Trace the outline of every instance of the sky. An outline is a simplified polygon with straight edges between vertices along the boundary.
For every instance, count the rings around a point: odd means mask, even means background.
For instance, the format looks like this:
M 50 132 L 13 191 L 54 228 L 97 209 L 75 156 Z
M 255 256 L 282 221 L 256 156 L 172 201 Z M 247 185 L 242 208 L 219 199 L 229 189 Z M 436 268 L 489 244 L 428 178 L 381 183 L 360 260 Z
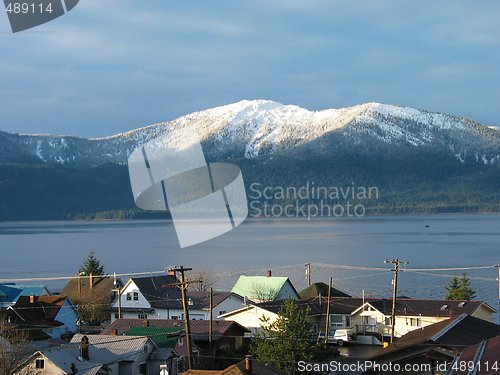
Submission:
M 480 2 L 451 0 L 438 2 L 434 1 L 237 0 L 176 1 L 172 0 L 81 0 L 77 7 L 58 19 L 24 32 L 12 33 L 5 13 L 0 14 L 0 130 L 18 133 L 46 133 L 93 137 L 110 135 L 158 122 L 171 120 L 188 113 L 245 99 L 267 99 L 315 110 L 344 107 L 365 102 L 380 102 L 464 116 L 488 125 L 500 125 L 500 1 L 490 0 Z

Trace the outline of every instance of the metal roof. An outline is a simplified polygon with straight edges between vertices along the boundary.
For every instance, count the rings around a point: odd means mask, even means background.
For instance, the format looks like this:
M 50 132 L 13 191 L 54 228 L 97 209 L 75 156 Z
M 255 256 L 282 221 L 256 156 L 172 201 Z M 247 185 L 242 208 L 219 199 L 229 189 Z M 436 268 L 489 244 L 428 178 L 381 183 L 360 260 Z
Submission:
M 259 290 L 279 291 L 283 288 L 286 283 L 289 283 L 293 290 L 295 290 L 288 277 L 272 276 L 251 276 L 241 275 L 236 282 L 232 288 L 231 292 L 235 293 L 241 296 L 244 296 L 252 300 L 257 300 L 259 299 L 257 294 Z
M 133 326 L 123 332 L 123 335 L 128 336 L 146 336 L 150 338 L 158 347 L 167 348 L 173 348 L 176 344 L 181 332 L 183 332 L 183 327 L 157 327 L 151 326 L 147 327 L 141 326 Z
M 148 337 L 140 336 L 125 336 L 103 335 L 90 335 L 76 334 L 70 341 L 71 344 L 75 344 L 70 350 L 72 349 L 78 358 L 79 345 L 83 337 L 87 336 L 89 340 L 89 353 L 90 361 L 105 364 L 110 364 L 119 361 L 125 361 L 129 360 L 133 361 L 137 355 L 143 352 L 145 345 L 149 342 L 154 345 L 154 344 Z

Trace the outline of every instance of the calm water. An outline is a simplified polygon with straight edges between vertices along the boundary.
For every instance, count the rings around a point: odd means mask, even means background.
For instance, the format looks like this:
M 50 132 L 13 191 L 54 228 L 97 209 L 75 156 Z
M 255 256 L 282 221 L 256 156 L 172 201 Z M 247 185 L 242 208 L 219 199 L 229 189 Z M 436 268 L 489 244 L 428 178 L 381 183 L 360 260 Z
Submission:
M 219 238 L 185 249 L 180 250 L 172 223 L 168 221 L 128 221 L 106 222 L 83 221 L 0 223 L 0 279 L 50 277 L 75 274 L 79 266 L 90 250 L 94 250 L 105 266 L 107 272 L 127 273 L 131 272 L 158 271 L 169 265 L 182 265 L 195 268 L 203 268 L 218 273 L 218 287 L 227 289 L 240 273 L 256 274 L 272 268 L 274 275 L 288 275 L 299 290 L 305 287 L 304 263 L 328 264 L 390 268 L 383 264 L 385 258 L 398 258 L 409 261 L 412 268 L 435 268 L 481 266 L 500 263 L 500 214 L 485 215 L 439 215 L 366 217 L 359 219 L 326 219 L 310 221 L 299 219 L 250 219 L 233 231 Z M 367 295 L 390 296 L 392 272 L 375 270 L 347 270 L 323 265 L 313 267 L 313 281 L 325 280 L 332 275 L 336 286 L 354 295 L 361 295 L 363 289 Z M 417 273 L 407 272 L 401 274 L 401 293 L 411 297 L 443 298 L 444 287 L 453 271 L 426 271 Z M 467 271 L 480 298 L 485 299 L 493 305 L 497 304 L 497 269 Z M 63 282 L 59 281 L 42 282 L 59 289 Z

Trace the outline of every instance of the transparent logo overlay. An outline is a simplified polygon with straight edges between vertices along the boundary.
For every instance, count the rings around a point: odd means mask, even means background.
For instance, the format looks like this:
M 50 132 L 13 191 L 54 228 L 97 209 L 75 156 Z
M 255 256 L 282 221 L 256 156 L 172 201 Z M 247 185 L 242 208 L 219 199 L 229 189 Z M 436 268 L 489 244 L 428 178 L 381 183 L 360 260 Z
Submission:
M 242 174 L 238 166 L 228 163 L 207 163 L 196 134 L 189 134 L 189 139 L 193 140 L 189 146 L 173 147 L 169 145 L 169 140 L 176 139 L 176 135 L 171 133 L 152 140 L 132 152 L 128 160 L 128 164 L 131 186 L 135 202 L 138 207 L 146 210 L 163 211 L 169 209 L 181 248 L 207 241 L 228 232 L 243 222 L 248 214 L 248 206 Z
M 9 22 L 13 33 L 23 31 L 35 27 L 53 20 L 63 15 L 71 10 L 78 4 L 79 0 L 4 0 L 5 10 L 8 16 Z

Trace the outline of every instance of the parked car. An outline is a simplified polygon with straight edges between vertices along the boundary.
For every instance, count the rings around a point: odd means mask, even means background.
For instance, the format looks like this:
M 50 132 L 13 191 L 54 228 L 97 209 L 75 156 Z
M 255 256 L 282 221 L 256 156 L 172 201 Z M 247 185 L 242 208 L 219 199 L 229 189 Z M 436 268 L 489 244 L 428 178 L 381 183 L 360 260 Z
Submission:
M 336 344 L 339 346 L 341 346 L 355 342 L 356 338 L 355 332 L 351 329 L 337 329 L 337 330 L 329 332 L 328 339 L 328 344 Z M 320 332 L 318 337 L 318 341 L 324 340 L 325 332 Z

